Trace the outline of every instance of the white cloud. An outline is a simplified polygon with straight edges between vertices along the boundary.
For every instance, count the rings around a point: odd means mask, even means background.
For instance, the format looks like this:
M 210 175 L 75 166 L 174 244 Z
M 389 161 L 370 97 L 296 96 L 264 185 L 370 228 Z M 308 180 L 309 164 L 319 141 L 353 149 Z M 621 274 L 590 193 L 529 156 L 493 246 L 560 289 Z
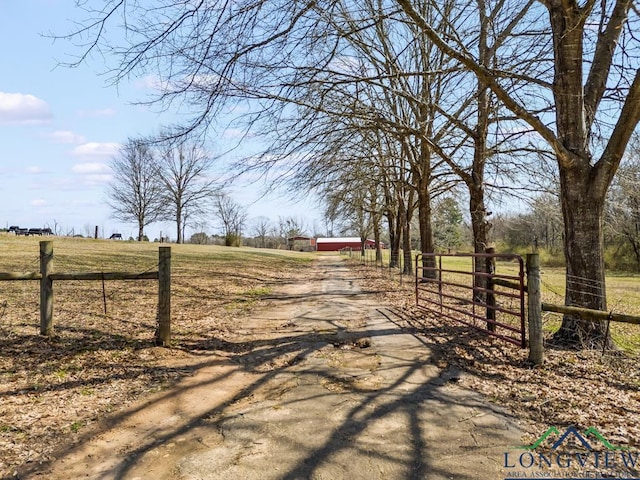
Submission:
M 162 83 L 159 77 L 152 75 L 147 75 L 142 77 L 135 81 L 134 85 L 138 88 L 143 89 L 158 90 L 162 90 Z
M 53 116 L 49 106 L 45 101 L 28 94 L 0 92 L 0 125 L 39 125 L 49 123 Z
M 71 171 L 76 174 L 86 175 L 90 175 L 103 174 L 110 172 L 108 165 L 101 163 L 87 163 L 77 164 L 72 167 Z
M 36 207 L 42 207 L 47 205 L 48 203 L 46 200 L 42 199 L 35 199 L 30 202 L 30 205 Z
M 45 172 L 41 167 L 35 166 L 30 166 L 26 168 L 25 171 L 28 174 L 33 174 L 35 175 L 45 173 Z
M 99 186 L 107 184 L 113 177 L 109 174 L 95 174 L 89 175 L 84 176 L 83 181 L 84 185 L 89 186 Z
M 105 109 L 82 110 L 77 112 L 78 116 L 83 117 L 106 117 L 113 116 L 118 112 L 112 108 L 103 108 Z
M 64 130 L 60 130 L 45 135 L 56 143 L 67 144 L 80 144 L 85 142 L 85 138 L 83 136 L 73 133 L 75 132 Z
M 358 57 L 354 56 L 343 55 L 339 55 L 330 62 L 330 68 L 339 72 L 348 74 L 353 75 L 361 76 L 367 73 L 372 73 L 372 69 L 367 69 L 368 71 L 363 71 L 363 66 L 362 62 Z
M 106 143 L 90 142 L 79 145 L 70 152 L 75 156 L 84 157 L 104 157 L 106 156 L 110 157 L 115 155 L 118 151 L 121 145 L 117 143 Z

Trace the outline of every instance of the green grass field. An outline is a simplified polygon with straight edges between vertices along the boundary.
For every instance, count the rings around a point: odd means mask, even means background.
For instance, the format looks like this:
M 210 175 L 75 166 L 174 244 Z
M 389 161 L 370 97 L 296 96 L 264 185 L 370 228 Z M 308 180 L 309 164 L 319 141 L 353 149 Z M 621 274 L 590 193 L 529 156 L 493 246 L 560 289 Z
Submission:
M 640 275 L 617 272 L 608 272 L 606 278 L 607 303 L 610 311 L 617 313 L 640 316 Z M 565 292 L 566 279 L 564 267 L 541 267 L 542 299 L 544 303 L 563 305 Z M 627 352 L 636 354 L 640 352 L 640 326 L 611 322 L 611 333 L 617 345 Z M 446 270 L 454 270 L 468 272 L 472 271 L 472 259 L 464 256 L 442 256 L 442 268 Z M 543 311 L 544 330 L 550 335 L 557 330 L 561 323 L 562 315 Z M 498 261 L 496 267 L 496 273 L 517 276 L 519 271 L 518 263 L 514 261 Z M 375 252 L 366 250 L 365 255 L 366 262 L 371 265 L 375 264 Z M 383 265 L 388 265 L 390 254 L 389 250 L 383 250 Z M 459 274 L 456 281 L 463 284 L 468 282 L 468 276 Z M 352 252 L 351 257 L 353 261 L 361 259 L 360 252 Z M 414 271 L 415 269 L 415 259 L 418 252 L 412 252 Z

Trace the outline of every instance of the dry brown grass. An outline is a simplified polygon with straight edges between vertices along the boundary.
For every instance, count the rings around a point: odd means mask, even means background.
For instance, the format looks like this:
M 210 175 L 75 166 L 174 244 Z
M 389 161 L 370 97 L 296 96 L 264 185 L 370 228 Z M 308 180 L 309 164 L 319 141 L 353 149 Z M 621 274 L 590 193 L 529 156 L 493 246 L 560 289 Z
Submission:
M 313 257 L 307 254 L 191 245 L 172 245 L 172 349 L 156 348 L 153 342 L 156 323 L 157 281 L 114 281 L 105 283 L 107 314 L 105 315 L 102 282 L 56 282 L 54 286 L 54 335 L 48 339 L 39 335 L 39 293 L 37 281 L 0 282 L 0 478 L 10 478 L 21 464 L 48 461 L 58 446 L 78 440 L 83 429 L 114 411 L 150 392 L 170 386 L 192 371 L 193 358 L 204 353 L 224 355 L 235 348 L 242 319 L 256 307 L 268 302 L 261 299 L 275 287 L 293 281 L 302 274 Z M 54 238 L 54 272 L 100 271 L 157 271 L 157 244 Z M 0 233 L 0 271 L 39 271 L 39 238 L 20 238 Z
M 104 311 L 102 282 L 56 282 L 55 287 L 55 335 L 49 338 L 39 336 L 38 282 L 0 282 L 0 327 L 0 477 L 9 477 L 22 464 L 47 461 L 59 445 L 78 441 L 89 426 L 148 393 L 168 387 L 192 372 L 201 355 L 227 357 L 244 348 L 242 318 L 270 302 L 265 298 L 273 288 L 302 279 L 313 256 L 307 254 L 173 244 L 172 312 L 173 349 L 156 348 L 153 343 L 155 324 L 157 283 L 153 281 L 106 282 L 107 315 Z M 397 276 L 390 280 L 379 278 L 379 271 L 360 271 L 358 277 L 370 276 L 372 290 L 387 289 L 384 299 L 402 312 L 406 328 L 420 333 L 430 345 L 434 361 L 440 366 L 468 372 L 460 381 L 515 412 L 527 434 L 524 443 L 534 440 L 550 426 L 594 426 L 614 444 L 637 448 L 640 443 L 640 375 L 636 358 L 592 352 L 548 351 L 545 366 L 533 369 L 526 361 L 526 351 L 485 337 L 454 322 L 428 317 L 413 308 L 412 284 L 409 278 L 401 289 Z M 158 245 L 78 239 L 54 239 L 55 271 L 146 271 L 156 269 Z M 0 271 L 38 271 L 38 238 L 19 238 L 0 234 Z

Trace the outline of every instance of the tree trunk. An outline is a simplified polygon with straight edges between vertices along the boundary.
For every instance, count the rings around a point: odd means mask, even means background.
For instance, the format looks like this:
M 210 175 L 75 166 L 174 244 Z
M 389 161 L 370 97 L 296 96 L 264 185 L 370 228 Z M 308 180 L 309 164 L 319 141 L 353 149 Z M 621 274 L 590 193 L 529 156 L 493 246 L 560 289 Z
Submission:
M 389 223 L 390 247 L 390 268 L 394 268 L 398 267 L 399 263 L 399 254 L 401 237 L 400 220 L 400 208 L 399 206 L 397 214 L 392 215 L 388 215 Z
M 486 220 L 486 210 L 484 194 L 484 175 L 488 155 L 487 144 L 490 110 L 490 92 L 486 84 L 478 78 L 477 93 L 477 121 L 474 138 L 474 154 L 471 177 L 468 181 L 468 185 L 470 196 L 470 211 L 473 233 L 474 253 L 485 253 L 488 245 L 489 224 Z M 490 65 L 490 50 L 488 44 L 489 19 L 486 13 L 486 6 L 484 0 L 478 0 L 480 18 L 479 53 L 479 63 L 486 67 Z M 475 258 L 474 272 L 486 273 L 486 258 Z M 486 276 L 474 276 L 474 288 L 486 289 L 487 281 Z M 486 293 L 479 291 L 474 291 L 474 300 L 484 302 L 486 298 Z
M 176 243 L 181 244 L 182 242 L 182 212 L 180 208 L 176 208 L 176 217 L 177 237 Z
M 375 214 L 373 222 L 373 233 L 375 245 L 375 249 L 376 251 L 375 256 L 376 264 L 382 263 L 382 254 L 380 245 L 381 241 L 380 239 L 381 235 L 380 228 L 380 218 L 379 214 Z
M 403 268 L 403 274 L 412 275 L 413 273 L 412 251 L 411 246 L 411 221 L 413 213 L 413 190 L 409 194 L 409 198 L 405 206 L 404 202 L 400 202 L 403 206 L 401 215 L 399 215 L 399 220 L 401 223 L 402 244 L 403 252 L 403 259 L 404 263 Z
M 434 248 L 432 224 L 431 194 L 429 187 L 431 179 L 431 152 L 426 142 L 422 140 L 420 146 L 420 159 L 419 166 L 420 170 L 418 175 L 417 190 L 418 213 L 420 241 L 420 249 L 422 254 L 430 254 L 434 253 Z M 435 261 L 435 257 L 426 255 L 422 257 L 422 268 L 420 272 L 420 278 L 431 279 L 436 279 Z M 423 117 L 427 117 L 427 114 L 423 112 Z
M 432 215 L 431 206 L 431 200 L 429 190 L 421 184 L 418 193 L 418 214 L 420 234 L 420 241 L 421 253 L 426 254 L 434 254 L 433 233 L 431 219 Z M 421 278 L 436 279 L 435 262 L 434 256 L 423 256 L 422 261 L 423 268 L 421 272 Z
M 403 222 L 402 233 L 403 255 L 403 259 L 404 263 L 403 268 L 403 274 L 409 275 L 413 275 L 413 266 L 411 246 L 411 236 L 410 219 L 407 217 L 405 217 L 407 221 Z
M 590 177 L 590 167 L 578 169 L 560 169 L 561 191 L 561 201 L 564 220 L 564 249 L 566 261 L 566 278 L 565 305 L 607 311 L 605 284 L 604 247 L 603 222 L 604 196 L 595 192 L 599 191 Z M 603 321 L 583 321 L 573 315 L 565 315 L 561 326 L 554 339 L 561 344 L 585 348 L 600 348 L 613 346 L 607 330 L 607 324 Z
M 490 224 L 486 221 L 486 209 L 484 201 L 484 190 L 482 184 L 469 185 L 470 199 L 470 210 L 473 236 L 474 250 L 475 253 L 485 253 L 488 245 L 488 237 L 490 228 Z M 486 262 L 485 258 L 477 257 L 474 263 L 474 271 L 480 273 L 486 272 Z M 483 290 L 486 286 L 486 278 L 482 276 L 474 276 L 474 288 Z M 474 291 L 474 300 L 483 302 L 485 297 L 484 292 Z
M 144 226 L 141 221 L 140 223 L 139 221 L 138 230 L 138 235 L 137 239 L 140 243 L 143 239 L 144 235 Z
M 554 78 L 554 95 L 558 136 L 565 150 L 557 153 L 560 177 L 560 193 L 564 224 L 564 250 L 566 261 L 566 279 L 565 304 L 606 311 L 603 228 L 603 214 L 606 192 L 615 169 L 611 170 L 616 162 L 613 158 L 607 163 L 610 174 L 599 173 L 592 163 L 589 141 L 593 113 L 585 104 L 588 96 L 583 92 L 583 34 L 587 17 L 583 11 L 559 0 L 553 0 L 548 5 L 553 35 L 555 67 Z M 606 327 L 606 322 L 586 322 L 573 315 L 565 315 L 560 329 L 555 336 L 555 340 L 566 345 L 583 348 L 603 348 L 611 345 L 611 339 Z

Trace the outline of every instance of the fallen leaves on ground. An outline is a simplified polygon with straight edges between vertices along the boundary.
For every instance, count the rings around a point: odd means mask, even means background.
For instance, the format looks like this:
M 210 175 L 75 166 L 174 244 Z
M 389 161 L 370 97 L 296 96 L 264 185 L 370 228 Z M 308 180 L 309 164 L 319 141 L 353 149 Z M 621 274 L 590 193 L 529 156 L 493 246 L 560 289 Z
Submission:
M 251 347 L 243 345 L 242 320 L 256 308 L 268 304 L 269 300 L 263 299 L 273 288 L 294 281 L 304 272 L 299 260 L 276 256 L 272 259 L 257 255 L 248 261 L 241 253 L 227 259 L 222 255 L 202 255 L 192 258 L 179 250 L 174 259 L 172 281 L 172 349 L 154 346 L 157 304 L 157 281 L 115 281 L 106 283 L 104 292 L 101 282 L 57 282 L 55 286 L 54 335 L 47 338 L 39 335 L 37 284 L 20 282 L 3 282 L 0 301 L 8 304 L 0 313 L 0 478 L 12 478 L 25 465 L 50 461 L 61 448 L 81 441 L 84 434 L 108 415 L 153 392 L 167 388 L 192 372 L 202 354 L 225 355 Z M 108 251 L 112 269 L 123 269 Z M 80 270 L 72 265 L 66 265 L 68 270 Z
M 606 352 L 590 350 L 576 351 L 554 348 L 546 341 L 544 366 L 534 367 L 527 359 L 528 351 L 489 336 L 453 320 L 426 313 L 416 306 L 410 278 L 400 285 L 397 275 L 380 274 L 380 270 L 358 267 L 359 275 L 368 288 L 382 290 L 381 297 L 402 312 L 404 327 L 422 336 L 431 349 L 434 363 L 443 368 L 458 369 L 466 374 L 461 377 L 460 384 L 479 392 L 492 402 L 507 408 L 516 417 L 525 433 L 523 445 L 531 444 L 553 425 L 561 430 L 573 425 L 581 432 L 593 426 L 615 446 L 640 449 L 640 370 L 637 357 L 619 351 Z

